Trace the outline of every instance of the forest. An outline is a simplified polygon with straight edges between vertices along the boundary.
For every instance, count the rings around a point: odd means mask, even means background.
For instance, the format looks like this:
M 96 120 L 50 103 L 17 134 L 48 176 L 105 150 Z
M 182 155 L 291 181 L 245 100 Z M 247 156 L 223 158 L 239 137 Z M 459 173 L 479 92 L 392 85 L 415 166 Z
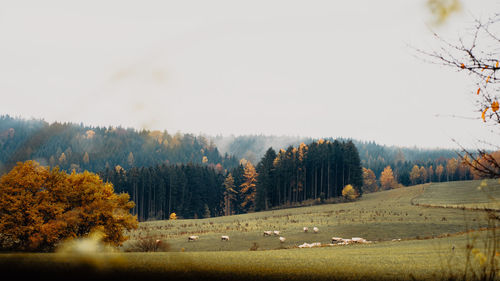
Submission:
M 362 171 L 357 150 L 352 142 L 329 142 L 321 140 L 308 145 L 302 144 L 298 147 L 290 147 L 277 153 L 270 147 L 256 167 L 249 161 L 242 160 L 240 165 L 224 173 L 224 171 L 198 164 L 166 165 L 165 164 L 147 168 L 133 168 L 126 170 L 120 167 L 113 169 L 106 169 L 100 176 L 105 180 L 114 184 L 116 191 L 129 193 L 132 200 L 138 204 L 132 211 L 141 220 L 168 218 L 169 214 L 173 212 L 183 218 L 200 218 L 265 210 L 275 207 L 284 206 L 311 199 L 323 200 L 340 196 L 343 187 L 350 183 L 361 192 L 362 180 Z
M 13 167 L 18 161 L 35 160 L 43 165 L 52 166 L 58 166 L 62 169 L 68 171 L 76 170 L 78 172 L 86 170 L 94 172 L 99 172 L 118 165 L 126 169 L 134 167 L 148 167 L 163 164 L 195 163 L 223 167 L 236 167 L 239 160 L 228 155 L 221 155 L 215 145 L 202 136 L 177 133 L 172 135 L 167 132 L 143 130 L 139 131 L 131 128 L 111 127 L 93 127 L 68 123 L 49 123 L 43 120 L 28 120 L 2 115 L 0 119 L 0 174 L 4 173 Z
M 242 136 L 223 143 L 220 136 L 214 138 L 177 133 L 172 135 L 167 132 L 129 129 L 118 127 L 93 127 L 68 123 L 49 123 L 42 120 L 27 120 L 0 115 L 0 174 L 6 172 L 19 161 L 35 160 L 43 166 L 58 167 L 65 171 L 88 171 L 97 173 L 106 181 L 113 183 L 116 191 L 129 193 L 136 206 L 131 210 L 140 220 L 165 219 L 172 213 L 184 218 L 196 218 L 243 213 L 324 201 L 340 197 L 345 186 L 351 184 L 358 194 L 429 182 L 464 180 L 475 178 L 469 168 L 458 159 L 453 158 L 454 152 L 450 150 L 432 150 L 389 147 L 370 142 L 330 138 L 315 140 L 307 137 L 305 142 L 279 147 L 283 143 L 293 143 L 299 140 L 292 137 L 254 136 Z M 220 153 L 217 143 L 223 144 L 224 155 Z M 242 153 L 251 159 L 240 157 Z

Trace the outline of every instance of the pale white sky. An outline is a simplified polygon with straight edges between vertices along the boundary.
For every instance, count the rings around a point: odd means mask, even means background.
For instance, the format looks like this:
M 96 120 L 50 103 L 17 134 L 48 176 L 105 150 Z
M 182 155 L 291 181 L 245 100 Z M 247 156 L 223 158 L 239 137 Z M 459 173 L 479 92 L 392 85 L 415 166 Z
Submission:
M 433 40 L 429 28 L 429 13 L 425 5 L 426 0 L 296 1 L 91 1 L 0 1 L 0 113 L 27 118 L 42 118 L 48 121 L 67 121 L 99 126 L 120 125 L 127 127 L 167 130 L 171 132 L 215 134 L 258 134 L 295 135 L 315 137 L 348 137 L 391 145 L 456 148 L 453 138 L 468 146 L 476 139 L 491 139 L 481 121 L 434 116 L 438 114 L 480 117 L 471 103 L 475 86 L 464 74 L 426 63 L 416 57 L 408 45 L 425 49 L 431 47 Z M 452 38 L 471 20 L 470 13 L 478 17 L 487 17 L 489 12 L 500 12 L 500 4 L 492 0 L 467 0 L 461 13 L 452 17 L 446 25 L 432 28 L 439 33 Z

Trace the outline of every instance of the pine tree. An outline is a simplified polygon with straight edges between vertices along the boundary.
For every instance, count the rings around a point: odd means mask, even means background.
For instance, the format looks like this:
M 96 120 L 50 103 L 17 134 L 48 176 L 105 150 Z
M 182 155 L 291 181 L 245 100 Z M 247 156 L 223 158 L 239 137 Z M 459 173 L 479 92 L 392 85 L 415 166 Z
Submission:
M 230 215 L 234 213 L 233 210 L 234 200 L 235 202 L 237 191 L 235 190 L 235 186 L 234 179 L 231 173 L 229 173 L 225 179 L 223 184 L 224 188 L 224 215 Z
M 85 153 L 82 160 L 85 165 L 88 165 L 89 163 L 89 155 L 86 151 Z
M 132 152 L 130 152 L 127 158 L 127 164 L 130 166 L 128 167 L 132 167 L 134 164 L 134 156 Z
M 257 174 L 258 172 L 256 187 L 256 198 L 255 207 L 256 211 L 267 210 L 270 206 L 270 202 L 272 195 L 273 189 L 275 185 L 274 171 L 274 167 L 273 163 L 276 156 L 276 152 L 271 148 L 269 148 L 257 166 Z
M 209 208 L 208 205 L 209 204 L 204 204 L 204 209 L 203 218 L 209 218 L 211 217 L 211 213 Z

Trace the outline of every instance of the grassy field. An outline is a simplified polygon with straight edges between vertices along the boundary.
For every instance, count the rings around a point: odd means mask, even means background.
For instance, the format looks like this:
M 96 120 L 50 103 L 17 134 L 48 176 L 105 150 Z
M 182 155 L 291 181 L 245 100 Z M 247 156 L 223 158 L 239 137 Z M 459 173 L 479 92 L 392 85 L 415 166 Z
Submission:
M 49 278 L 71 276 L 71 279 L 84 280 L 92 279 L 113 280 L 133 279 L 150 280 L 203 280 L 207 279 L 222 280 L 398 280 L 426 280 L 445 279 L 450 271 L 461 272 L 464 267 L 464 252 L 458 249 L 464 249 L 468 235 L 459 235 L 444 238 L 395 242 L 388 241 L 363 245 L 354 245 L 307 249 L 296 249 L 261 251 L 187 252 L 96 254 L 90 255 L 58 254 L 20 254 L 0 255 L 0 265 L 3 273 L 14 272 L 19 278 L 28 273 L 33 276 Z M 457 250 L 452 250 L 454 245 Z
M 20 276 L 32 274 L 38 277 L 50 278 L 71 276 L 71 279 L 86 280 L 90 279 L 115 280 L 133 279 L 182 280 L 214 279 L 219 280 L 422 280 L 446 279 L 450 272 L 461 273 L 465 264 L 465 248 L 472 238 L 477 237 L 478 241 L 484 240 L 486 231 L 474 231 L 465 233 L 469 228 L 478 229 L 486 226 L 486 216 L 484 211 L 448 207 L 473 206 L 486 203 L 479 189 L 480 181 L 459 182 L 422 185 L 364 195 L 359 201 L 347 203 L 315 206 L 205 219 L 143 222 L 138 230 L 130 233 L 131 240 L 124 245 L 124 250 L 131 247 L 137 240 L 160 239 L 171 244 L 171 251 L 151 253 L 123 252 L 117 253 L 93 253 L 89 255 L 65 254 L 0 254 L 0 270 Z M 332 236 L 348 238 L 362 237 L 374 242 L 370 244 L 325 247 L 309 249 L 298 249 L 297 245 L 307 242 L 329 243 Z M 287 240 L 281 244 L 276 236 L 262 237 L 263 230 L 279 230 Z M 493 198 L 500 198 L 498 181 L 487 181 Z M 302 232 L 304 226 L 311 228 L 316 225 L 320 230 L 318 234 Z M 187 242 L 188 235 L 199 235 L 200 239 L 195 242 Z M 220 242 L 220 235 L 230 235 L 230 242 Z M 445 206 L 449 208 L 418 206 L 414 204 Z M 257 251 L 248 251 L 255 244 L 259 245 Z
M 465 181 L 450 183 L 438 183 L 427 186 L 422 194 L 413 200 L 414 203 L 422 205 L 438 206 L 455 208 L 466 207 L 464 208 L 475 209 L 488 208 L 498 210 L 500 210 L 500 182 L 497 180 L 485 180 L 483 181 Z
M 476 198 L 484 200 L 483 192 L 476 189 L 480 181 L 457 182 L 421 185 L 369 194 L 365 194 L 359 201 L 349 203 L 321 205 L 232 216 L 193 220 L 162 221 L 142 222 L 138 230 L 130 234 L 131 241 L 124 245 L 126 249 L 136 240 L 148 237 L 169 241 L 173 251 L 233 251 L 249 250 L 256 242 L 260 250 L 267 250 L 283 248 L 292 248 L 305 242 L 310 243 L 314 242 L 329 243 L 332 237 L 362 237 L 371 241 L 390 241 L 394 239 L 426 239 L 464 231 L 469 227 L 476 228 L 486 227 L 484 212 L 451 208 L 429 208 L 412 205 L 412 200 L 436 205 L 443 204 L 451 200 L 457 204 L 472 204 Z M 278 230 L 286 239 L 286 243 L 280 243 L 277 237 L 263 237 L 264 230 Z M 310 229 L 316 225 L 320 230 L 317 234 L 301 231 L 306 225 Z M 195 242 L 187 242 L 188 235 L 199 235 L 200 239 Z M 220 242 L 220 235 L 230 235 L 230 242 Z M 497 182 L 490 181 L 490 186 L 500 190 Z M 497 190 L 493 195 L 500 199 L 500 195 Z M 458 197 L 453 200 L 453 194 Z M 428 196 L 428 191 L 433 196 Z

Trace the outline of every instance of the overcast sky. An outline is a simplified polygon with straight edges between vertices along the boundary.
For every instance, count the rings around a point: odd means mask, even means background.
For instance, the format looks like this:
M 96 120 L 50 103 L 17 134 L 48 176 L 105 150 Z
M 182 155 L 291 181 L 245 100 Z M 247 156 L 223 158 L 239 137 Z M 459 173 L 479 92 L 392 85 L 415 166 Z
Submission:
M 491 138 L 481 121 L 446 116 L 453 115 L 480 117 L 473 105 L 474 83 L 462 73 L 427 63 L 416 57 L 410 46 L 429 49 L 433 41 L 430 28 L 453 39 L 471 20 L 470 14 L 480 17 L 487 17 L 489 12 L 500 11 L 497 1 L 475 0 L 463 1 L 463 12 L 452 17 L 444 26 L 429 26 L 430 16 L 424 0 L 300 1 L 105 1 L 59 1 L 0 1 L 0 113 L 27 118 L 42 118 L 48 121 L 67 121 L 99 126 L 118 125 L 128 127 L 166 130 L 170 132 L 217 134 L 265 134 L 319 137 L 348 137 L 391 145 L 456 148 L 453 138 L 468 146 L 476 140 Z

